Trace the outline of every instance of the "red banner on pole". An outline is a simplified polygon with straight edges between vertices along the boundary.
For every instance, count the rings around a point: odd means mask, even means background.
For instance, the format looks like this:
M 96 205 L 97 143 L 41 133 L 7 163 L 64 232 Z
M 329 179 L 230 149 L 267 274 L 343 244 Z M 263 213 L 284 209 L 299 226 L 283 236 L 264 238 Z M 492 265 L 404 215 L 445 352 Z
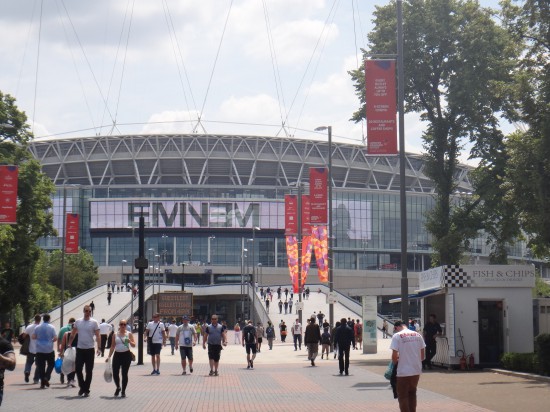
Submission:
M 17 211 L 17 201 L 18 179 L 18 167 L 11 165 L 2 165 L 0 168 L 0 224 L 15 224 L 17 219 L 16 213 Z
M 302 235 L 303 237 L 312 235 L 311 234 L 310 211 L 310 199 L 308 195 L 302 195 L 302 202 L 301 206 L 302 212 L 302 221 L 301 219 L 302 227 Z
M 323 167 L 324 168 L 310 168 L 310 193 L 309 197 L 310 203 L 310 222 L 312 226 L 323 224 L 327 224 L 328 219 L 327 216 L 327 202 L 328 198 L 327 193 L 327 183 L 328 169 Z
M 65 254 L 78 254 L 79 240 L 79 214 L 68 213 L 66 216 L 65 245 Z
M 297 195 L 285 195 L 285 236 L 292 236 L 297 235 L 298 231 L 298 216 L 297 212 L 298 206 L 298 199 Z
M 372 155 L 397 155 L 396 101 L 395 60 L 365 60 L 365 88 L 366 108 L 367 130 L 367 154 Z

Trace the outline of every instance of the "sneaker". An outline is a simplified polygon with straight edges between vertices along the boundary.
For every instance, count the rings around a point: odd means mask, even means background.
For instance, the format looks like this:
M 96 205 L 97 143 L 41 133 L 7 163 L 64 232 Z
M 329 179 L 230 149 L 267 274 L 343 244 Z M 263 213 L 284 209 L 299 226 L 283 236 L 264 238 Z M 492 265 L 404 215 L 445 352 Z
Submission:
M 215 371 L 214 374 L 216 376 L 218 376 L 218 371 Z
M 122 392 L 121 394 L 121 398 L 125 398 L 126 396 L 125 392 Z
M 213 376 L 214 374 L 213 370 L 210 370 L 209 375 L 209 376 Z
M 347 371 L 345 371 L 345 375 L 348 376 L 349 374 L 349 372 Z
M 79 397 L 80 396 L 84 395 L 85 391 L 82 389 L 80 389 L 78 393 Z
M 253 370 L 253 360 L 251 360 L 250 362 L 250 366 Z
M 315 366 L 315 364 L 314 360 L 311 360 L 311 366 Z
M 29 372 L 26 372 L 24 373 L 25 377 L 25 382 L 27 383 L 29 382 L 29 378 L 30 374 Z
M 149 374 L 151 375 L 155 375 L 156 374 L 156 370 L 154 370 Z
M 90 391 L 86 391 L 84 394 L 84 397 L 89 397 L 90 395 Z
M 160 375 L 160 371 L 158 370 L 156 370 L 156 375 Z
M 70 386 L 74 388 L 77 386 L 75 380 L 71 380 L 69 383 Z
M 184 370 L 182 373 L 182 375 L 186 375 L 186 371 Z

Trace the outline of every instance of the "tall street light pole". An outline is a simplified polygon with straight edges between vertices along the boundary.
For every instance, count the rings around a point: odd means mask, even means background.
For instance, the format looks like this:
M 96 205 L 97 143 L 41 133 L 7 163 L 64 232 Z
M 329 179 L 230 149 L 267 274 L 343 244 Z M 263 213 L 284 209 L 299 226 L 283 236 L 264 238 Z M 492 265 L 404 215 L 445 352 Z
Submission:
M 255 305 L 256 289 L 255 285 L 256 281 L 256 273 L 255 250 L 255 232 L 262 230 L 258 227 L 253 226 L 252 231 L 253 231 L 252 246 L 252 277 L 251 281 L 253 294 L 252 307 L 252 315 L 253 325 L 257 324 L 256 323 L 255 320 Z
M 399 132 L 399 146 L 400 150 L 399 154 L 400 164 L 400 211 L 401 233 L 401 317 L 403 321 L 407 322 L 409 318 L 408 282 L 407 273 L 407 226 L 405 174 L 406 159 L 405 158 L 405 142 L 404 119 L 404 83 L 403 50 L 403 25 L 402 0 L 397 0 L 397 58 L 398 80 L 398 94 Z
M 244 317 L 244 283 L 245 263 L 245 258 L 247 258 L 246 252 L 249 250 L 243 247 L 241 255 L 241 317 Z M 244 319 L 240 319 L 243 320 L 244 322 Z
M 124 285 L 124 266 L 126 262 L 127 264 L 127 260 L 123 259 L 121 262 L 121 284 Z
M 327 161 L 328 165 L 328 240 L 327 244 L 328 252 L 328 273 L 329 289 L 331 297 L 329 300 L 329 322 L 332 328 L 334 325 L 334 305 L 332 297 L 332 293 L 334 289 L 333 268 L 333 238 L 332 215 L 332 203 L 333 199 L 332 192 L 333 187 L 332 172 L 332 126 L 322 126 L 315 128 L 315 131 L 320 131 L 327 130 L 328 136 L 328 157 Z
M 62 231 L 61 270 L 61 293 L 60 316 L 60 328 L 64 326 L 64 308 L 65 296 L 64 298 L 65 290 L 65 254 L 66 232 L 66 202 L 67 198 L 66 191 L 66 187 L 64 183 L 63 188 L 63 206 Z

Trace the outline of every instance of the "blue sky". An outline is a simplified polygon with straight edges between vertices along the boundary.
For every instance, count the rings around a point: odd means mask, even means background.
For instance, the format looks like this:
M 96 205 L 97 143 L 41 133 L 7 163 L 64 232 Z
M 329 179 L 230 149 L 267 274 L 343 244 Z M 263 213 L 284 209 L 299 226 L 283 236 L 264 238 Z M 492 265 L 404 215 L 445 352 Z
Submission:
M 380 0 L 181 0 L 63 0 L 0 0 L 0 86 L 1 91 L 14 95 L 21 110 L 26 111 L 36 137 L 53 135 L 82 136 L 133 133 L 211 133 L 292 136 L 299 138 L 325 138 L 311 131 L 319 125 L 332 125 L 335 140 L 362 143 L 365 126 L 348 121 L 359 104 L 348 71 L 360 64 L 359 49 L 366 47 L 366 36 L 372 27 L 372 13 L 375 6 L 388 3 Z M 407 151 L 420 152 L 422 125 L 415 115 L 406 115 Z M 496 6 L 497 0 L 481 0 L 483 6 Z

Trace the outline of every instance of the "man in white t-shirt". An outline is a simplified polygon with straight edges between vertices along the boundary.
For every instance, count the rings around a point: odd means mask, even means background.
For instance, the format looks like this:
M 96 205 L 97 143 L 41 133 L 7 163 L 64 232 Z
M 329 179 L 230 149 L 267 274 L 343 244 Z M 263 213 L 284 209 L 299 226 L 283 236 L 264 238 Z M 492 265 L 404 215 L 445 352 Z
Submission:
M 404 322 L 397 320 L 394 324 L 394 334 L 390 346 L 392 350 L 392 361 L 397 367 L 397 392 L 400 410 L 402 412 L 416 411 L 417 400 L 416 395 L 419 378 L 422 371 L 422 362 L 425 357 L 425 345 L 423 337 L 418 332 L 409 330 Z
M 111 331 L 111 326 L 104 320 L 106 319 L 102 319 L 102 321 L 99 325 L 100 331 L 101 345 L 100 349 L 101 353 L 101 357 L 104 357 L 104 353 L 106 346 L 108 336 Z
M 78 339 L 76 351 L 75 365 L 75 369 L 79 385 L 79 396 L 89 396 L 93 372 L 95 355 L 96 342 L 98 355 L 100 351 L 100 337 L 99 324 L 96 320 L 92 318 L 92 309 L 90 305 L 86 305 L 83 310 L 84 312 L 84 317 L 76 320 L 71 331 L 68 347 L 72 346 L 73 340 L 78 332 Z M 86 376 L 84 379 L 83 369 L 85 366 Z M 94 343 L 94 335 L 96 339 Z
M 26 363 L 24 368 L 25 382 L 29 383 L 29 379 L 32 368 L 33 363 L 35 362 L 36 352 L 36 340 L 31 339 L 35 329 L 41 322 L 41 315 L 36 314 L 34 318 L 34 323 L 31 324 L 25 329 L 24 334 L 29 337 L 28 353 L 26 356 Z M 35 384 L 39 382 L 40 378 L 39 370 L 36 366 L 33 380 Z
M 291 327 L 291 331 L 293 335 L 295 351 L 300 350 L 301 350 L 302 338 L 302 326 L 299 321 L 299 319 L 296 319 L 295 324 Z
M 193 371 L 193 352 L 192 348 L 196 343 L 196 331 L 193 325 L 189 325 L 189 316 L 182 316 L 182 325 L 178 326 L 175 340 L 176 346 L 179 346 L 180 353 L 181 359 L 181 363 L 183 370 L 182 375 L 186 375 L 186 360 L 190 361 L 189 362 L 189 369 L 191 374 Z
M 168 327 L 168 335 L 171 347 L 171 354 L 174 355 L 175 344 L 176 336 L 178 330 L 179 329 L 174 318 L 172 322 Z
M 163 346 L 165 346 L 166 336 L 165 326 L 164 323 L 160 322 L 160 314 L 156 312 L 153 316 L 153 321 L 149 322 L 147 326 L 145 335 L 146 339 L 151 338 L 150 348 L 149 352 L 150 352 L 153 369 L 150 375 L 160 375 L 160 353 Z

